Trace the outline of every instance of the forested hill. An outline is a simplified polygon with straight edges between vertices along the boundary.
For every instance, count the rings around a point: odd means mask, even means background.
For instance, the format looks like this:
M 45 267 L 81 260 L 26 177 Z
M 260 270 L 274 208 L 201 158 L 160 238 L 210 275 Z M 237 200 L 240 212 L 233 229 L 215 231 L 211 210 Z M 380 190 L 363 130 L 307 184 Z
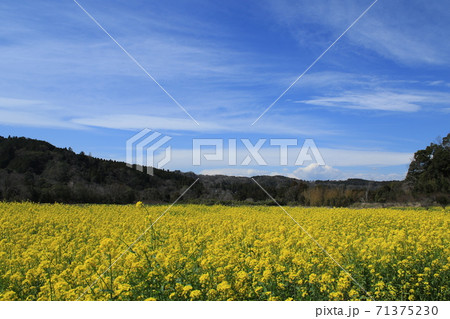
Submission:
M 19 201 L 26 200 L 37 202 L 101 203 L 129 203 L 139 199 L 144 199 L 164 202 L 173 200 L 182 186 L 191 184 L 197 178 L 192 174 L 183 174 L 154 169 L 154 177 L 125 166 L 125 163 L 95 158 L 82 153 L 76 154 L 70 149 L 64 149 L 58 148 L 46 142 L 32 139 L 11 137 L 7 138 L 0 137 L 0 198 Z
M 70 149 L 58 148 L 46 142 L 22 137 L 0 137 L 0 200 L 17 201 L 78 203 L 110 203 L 119 204 L 132 203 L 140 200 L 149 203 L 171 203 L 190 185 L 199 177 L 199 181 L 182 197 L 182 202 L 215 204 L 273 204 L 266 194 L 249 178 L 224 176 L 209 176 L 155 169 L 153 176 L 126 166 L 123 162 L 94 158 L 83 153 L 77 154 Z M 364 203 L 401 203 L 419 201 L 427 205 L 435 203 L 445 204 L 449 197 L 450 189 L 449 185 L 450 159 L 449 134 L 441 144 L 432 144 L 426 150 L 418 151 L 408 173 L 408 178 L 403 182 L 376 182 L 357 179 L 350 179 L 346 181 L 324 181 L 308 182 L 281 176 L 258 176 L 254 178 L 281 204 L 325 206 L 345 206 Z

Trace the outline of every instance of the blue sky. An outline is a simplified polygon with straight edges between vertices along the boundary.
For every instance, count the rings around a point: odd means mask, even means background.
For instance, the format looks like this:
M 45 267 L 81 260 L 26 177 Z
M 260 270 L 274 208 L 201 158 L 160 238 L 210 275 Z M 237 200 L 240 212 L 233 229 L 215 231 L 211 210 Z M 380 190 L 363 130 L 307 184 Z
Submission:
M 238 175 L 279 174 L 307 179 L 343 179 L 354 177 L 382 180 L 404 178 L 412 153 L 449 132 L 450 108 L 450 3 L 446 1 L 379 0 L 254 126 L 250 124 L 373 2 L 364 0 L 322 1 L 292 1 L 278 0 L 248 1 L 78 1 L 201 125 L 196 125 L 73 1 L 5 1 L 0 2 L 0 135 L 23 136 L 46 140 L 57 146 L 72 148 L 98 157 L 125 160 L 125 141 L 143 128 L 150 128 L 171 137 L 172 160 L 165 168 L 211 174 L 219 173 Z M 193 167 L 190 152 L 193 138 L 211 138 L 238 139 L 238 155 L 246 156 L 240 138 L 248 138 L 254 144 L 259 138 L 297 138 L 300 146 L 306 138 L 313 138 L 327 165 L 319 166 L 311 162 L 301 166 L 258 165 L 253 161 L 247 166 L 229 166 L 221 161 Z M 277 150 L 266 142 L 261 152 L 270 158 Z

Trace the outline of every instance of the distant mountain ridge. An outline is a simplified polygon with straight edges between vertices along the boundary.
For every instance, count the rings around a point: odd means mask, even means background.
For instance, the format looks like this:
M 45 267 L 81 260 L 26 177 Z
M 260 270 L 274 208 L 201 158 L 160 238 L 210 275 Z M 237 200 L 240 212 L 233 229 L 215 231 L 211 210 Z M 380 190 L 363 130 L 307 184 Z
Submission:
M 181 202 L 214 204 L 274 204 L 251 178 L 216 175 L 210 176 L 155 169 L 153 177 L 128 166 L 122 162 L 94 158 L 83 153 L 77 154 L 70 149 L 56 147 L 47 142 L 23 137 L 0 137 L 0 200 L 19 201 L 77 203 L 99 203 L 124 204 L 142 201 L 149 203 L 172 203 L 196 178 L 201 178 L 183 197 Z M 321 181 L 309 182 L 282 176 L 256 176 L 255 178 L 280 204 L 326 206 L 347 206 L 359 203 L 375 202 L 380 203 L 410 200 L 405 182 L 377 182 L 358 179 L 350 179 L 346 181 Z

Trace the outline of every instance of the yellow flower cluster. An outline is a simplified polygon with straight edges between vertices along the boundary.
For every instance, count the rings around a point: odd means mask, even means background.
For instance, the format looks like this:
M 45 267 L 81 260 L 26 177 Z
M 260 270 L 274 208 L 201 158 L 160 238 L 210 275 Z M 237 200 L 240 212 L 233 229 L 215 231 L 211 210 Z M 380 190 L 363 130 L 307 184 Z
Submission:
M 168 206 L 125 205 L 77 205 L 17 203 L 0 203 L 0 300 L 76 300 L 87 289 L 81 300 L 366 300 L 370 297 L 330 258 L 279 207 L 239 207 L 188 205 L 175 205 L 119 259 L 115 261 L 160 215 Z M 427 210 L 415 208 L 381 209 L 290 208 L 286 210 L 376 300 L 450 300 L 449 286 L 450 280 L 449 211 L 437 208 Z

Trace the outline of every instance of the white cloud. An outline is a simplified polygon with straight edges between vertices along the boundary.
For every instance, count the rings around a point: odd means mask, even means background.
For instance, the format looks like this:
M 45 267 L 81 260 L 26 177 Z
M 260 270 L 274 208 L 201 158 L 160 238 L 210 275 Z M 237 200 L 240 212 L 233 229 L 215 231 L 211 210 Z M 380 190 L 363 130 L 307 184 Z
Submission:
M 0 97 L 0 123 L 6 125 L 31 127 L 52 128 L 75 129 L 83 129 L 84 126 L 69 122 L 64 116 L 65 111 L 61 108 L 45 101 L 29 99 L 22 99 L 6 97 Z
M 254 133 L 265 134 L 271 131 L 273 135 L 288 134 L 295 136 L 308 135 L 320 136 L 323 135 L 336 134 L 337 132 L 325 121 L 306 116 L 298 116 L 294 119 L 290 116 L 273 116 L 254 126 L 250 126 L 249 115 L 244 111 L 240 112 L 236 111 L 234 114 L 218 115 L 212 114 L 205 118 L 195 118 L 200 125 L 195 124 L 190 118 L 186 117 L 182 118 L 171 116 L 158 116 L 134 114 L 127 113 L 123 114 L 94 115 L 83 117 L 72 117 L 71 122 L 78 125 L 105 128 L 125 130 L 139 130 L 145 128 L 167 131 L 183 131 L 226 134 L 232 132 L 241 132 L 244 139 Z M 299 122 L 305 124 L 298 125 Z
M 413 156 L 413 153 L 405 152 L 398 152 L 367 150 L 354 150 L 342 149 L 320 148 L 319 149 L 327 165 L 344 167 L 357 166 L 392 166 L 409 164 Z
M 373 172 L 374 173 L 368 172 L 359 173 L 344 171 L 338 169 L 328 165 L 320 166 L 315 163 L 313 163 L 305 167 L 300 167 L 294 170 L 292 174 L 288 174 L 288 176 L 304 180 L 314 181 L 315 180 L 346 180 L 350 178 L 357 178 L 361 179 L 382 181 L 397 180 L 402 180 L 406 177 L 406 172 L 402 173 L 393 173 L 389 174 Z
M 419 111 L 420 106 L 411 102 L 417 100 L 417 96 L 409 96 L 386 93 L 376 94 L 357 94 L 352 93 L 336 97 L 324 97 L 301 101 L 298 101 L 307 104 L 330 107 L 337 107 L 353 109 L 377 110 L 390 111 L 413 112 Z
M 72 122 L 77 124 L 89 126 L 125 130 L 134 130 L 148 128 L 159 130 L 186 131 L 202 131 L 219 130 L 223 129 L 221 126 L 213 122 L 201 122 L 198 125 L 189 118 L 179 118 L 167 117 L 149 116 L 134 114 L 113 114 L 107 115 L 72 119 Z
M 52 128 L 67 129 L 84 129 L 85 127 L 77 124 L 66 121 L 56 116 L 52 116 L 51 114 L 42 114 L 37 112 L 19 111 L 14 111 L 4 110 L 0 109 L 0 123 L 4 125 L 20 126 L 31 127 Z
M 348 91 L 336 96 L 320 97 L 296 102 L 326 107 L 332 107 L 352 109 L 389 111 L 404 112 L 418 112 L 422 107 L 422 105 L 439 104 L 447 104 L 450 99 L 450 94 L 446 93 L 438 92 L 414 91 L 396 92 L 393 89 L 376 92 L 356 92 Z
M 43 104 L 43 102 L 42 101 L 26 99 L 21 99 L 5 97 L 0 97 L 0 108 L 16 108 L 33 107 Z
M 85 105 L 78 107 L 61 107 L 50 101 L 4 97 L 0 97 L 0 109 L 3 115 L 0 122 L 7 125 L 16 125 L 36 127 L 59 127 L 69 129 L 84 129 L 90 127 L 105 128 L 121 130 L 140 130 L 144 128 L 175 132 L 193 132 L 226 134 L 232 132 L 241 132 L 243 137 L 247 137 L 253 134 L 265 134 L 275 131 L 276 135 L 285 134 L 296 136 L 306 135 L 312 136 L 334 135 L 338 133 L 328 121 L 309 116 L 301 115 L 294 118 L 289 115 L 274 115 L 251 127 L 249 118 L 253 118 L 253 113 L 244 109 L 223 108 L 216 106 L 224 113 L 209 112 L 207 116 L 197 117 L 198 125 L 191 119 L 175 106 L 162 106 L 154 107 L 148 106 L 146 111 L 147 115 L 143 115 L 137 106 L 129 105 L 109 105 L 109 112 L 103 112 L 101 106 L 93 105 Z M 158 114 L 167 113 L 166 116 L 148 114 L 153 109 L 158 109 Z M 126 108 L 127 113 L 118 113 Z M 234 101 L 230 99 L 230 103 L 238 103 Z M 303 125 L 298 125 L 299 121 Z
M 334 180 L 342 178 L 342 172 L 328 165 L 321 166 L 316 163 L 312 163 L 305 167 L 300 167 L 294 170 L 294 171 L 290 176 L 304 180 Z

